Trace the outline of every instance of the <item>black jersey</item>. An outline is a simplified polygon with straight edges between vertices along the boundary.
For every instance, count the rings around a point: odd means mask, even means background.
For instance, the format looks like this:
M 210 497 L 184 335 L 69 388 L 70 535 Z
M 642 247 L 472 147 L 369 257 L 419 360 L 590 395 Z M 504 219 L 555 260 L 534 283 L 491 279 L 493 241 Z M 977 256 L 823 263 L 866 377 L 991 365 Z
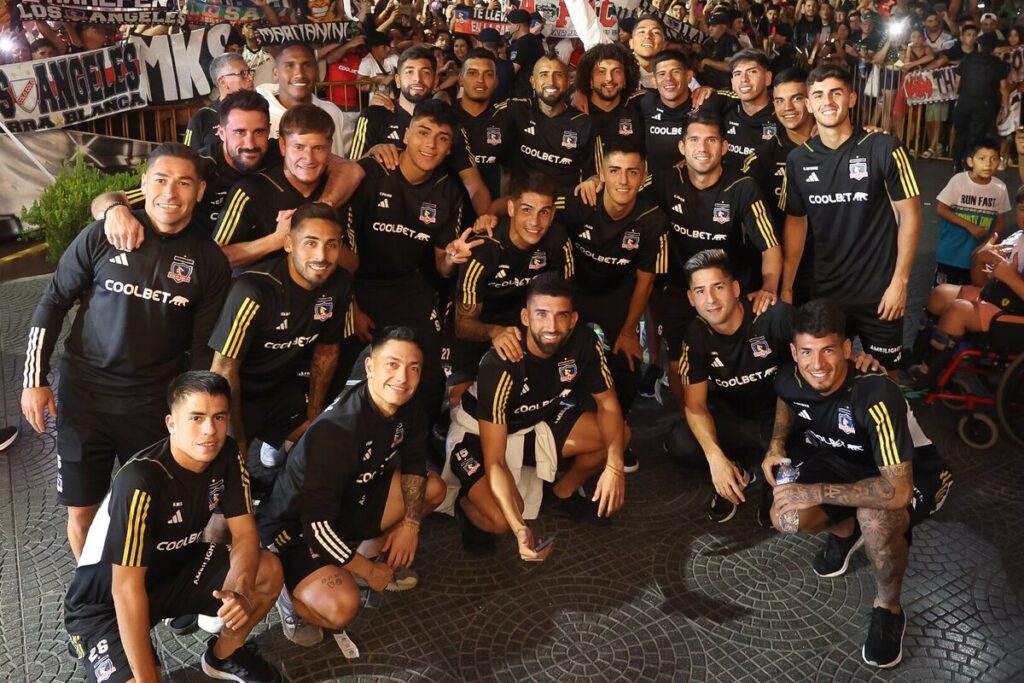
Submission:
M 573 274 L 573 258 L 571 245 L 563 229 L 556 223 L 552 224 L 542 240 L 536 245 L 525 250 L 520 249 L 511 241 L 509 218 L 503 217 L 495 228 L 493 238 L 485 238 L 485 242 L 474 249 L 469 260 L 460 267 L 456 287 L 457 300 L 466 305 L 482 305 L 480 319 L 483 323 L 510 326 L 519 324 L 519 313 L 525 305 L 527 287 L 533 278 L 545 272 L 556 272 L 570 279 Z
M 622 218 L 615 220 L 604 210 L 603 192 L 598 194 L 597 206 L 588 206 L 579 198 L 569 193 L 556 197 L 557 221 L 565 227 L 573 247 L 574 261 L 573 283 L 578 289 L 589 294 L 599 294 L 612 291 L 638 270 L 656 274 L 666 273 L 669 264 L 667 221 L 661 210 L 643 195 L 639 196 L 633 210 Z
M 209 146 L 216 146 L 221 142 L 217 134 L 220 118 L 219 112 L 220 100 L 213 100 L 209 104 L 198 109 L 188 122 L 183 141 L 185 145 L 197 151 Z
M 327 184 L 326 172 L 317 186 L 309 196 L 304 195 L 288 181 L 283 164 L 266 171 L 245 176 L 231 188 L 214 232 L 214 239 L 220 246 L 250 241 L 273 234 L 277 227 L 277 216 L 280 211 L 296 209 L 304 203 L 316 201 L 321 195 Z
M 625 144 L 644 154 L 646 144 L 644 115 L 639 106 L 639 101 L 644 95 L 645 91 L 639 91 L 628 97 L 623 97 L 619 105 L 610 111 L 603 110 L 591 103 L 589 113 L 595 133 L 603 145 L 613 141 Z M 598 148 L 597 153 L 601 154 L 602 149 Z
M 185 354 L 191 350 L 193 367 L 208 368 L 211 354 L 206 345 L 229 288 L 230 274 L 226 258 L 213 241 L 189 227 L 173 235 L 160 234 L 143 211 L 133 213 L 143 227 L 145 240 L 132 252 L 119 251 L 106 240 L 102 219 L 85 228 L 65 251 L 33 314 L 23 379 L 25 388 L 46 386 L 50 360 L 66 315 L 77 302 L 80 306 L 65 344 L 61 373 L 62 391 L 72 391 L 74 396 L 111 412 L 151 408 L 163 404 L 168 383 L 184 368 Z
M 512 99 L 495 107 L 499 109 L 506 108 L 509 122 L 509 130 L 512 137 L 508 152 L 509 163 L 513 177 L 521 178 L 533 172 L 548 176 L 560 187 L 574 186 L 582 180 L 594 175 L 596 167 L 596 150 L 600 144 L 589 116 L 570 106 L 557 116 L 549 117 L 541 111 L 536 101 L 532 99 Z
M 723 164 L 737 170 L 742 167 L 747 157 L 758 147 L 777 135 L 779 125 L 774 113 L 774 106 L 770 103 L 752 115 L 746 113 L 740 100 L 733 95 L 715 93 L 701 108 L 717 113 L 722 118 L 723 132 L 728 144 L 727 151 L 723 159 Z
M 501 173 L 501 165 L 505 157 L 505 151 L 511 138 L 506 108 L 491 105 L 478 116 L 471 115 L 462 106 L 456 105 L 454 109 L 460 124 L 466 136 L 472 157 L 492 197 L 500 197 Z
M 461 223 L 462 200 L 461 187 L 440 167 L 424 182 L 414 185 L 407 180 L 400 169 L 390 171 L 374 160 L 367 158 L 359 161 L 366 175 L 344 211 L 351 249 L 360 256 L 357 278 L 361 280 L 394 280 L 422 270 L 426 266 L 433 270 L 434 248 L 444 249 L 449 242 L 457 238 Z
M 780 365 L 790 357 L 789 346 L 792 339 L 793 308 L 781 301 L 756 317 L 748 305 L 743 304 L 743 321 L 738 330 L 730 336 L 715 332 L 704 319 L 699 317 L 691 322 L 687 331 L 679 364 L 679 374 L 684 384 L 697 384 L 708 381 L 709 402 L 719 403 L 733 414 L 748 417 L 771 417 L 775 415 L 776 399 L 773 381 Z
M 679 106 L 672 108 L 664 104 L 656 91 L 649 91 L 640 98 L 639 106 L 644 118 L 645 143 L 647 155 L 646 159 L 649 172 L 654 173 L 666 172 L 682 160 L 682 154 L 679 149 L 679 143 L 683 136 L 686 124 L 693 110 L 692 101 L 689 97 Z
M 526 338 L 530 332 L 522 330 L 523 359 L 518 362 L 502 361 L 494 349 L 488 351 L 480 363 L 476 383 L 462 396 L 463 408 L 476 419 L 506 425 L 509 433 L 528 428 L 553 417 L 558 411 L 563 400 L 573 396 L 580 398 L 580 393 L 594 395 L 613 388 L 613 382 L 602 347 L 593 331 L 585 325 L 579 323 L 566 338 L 561 348 L 549 358 L 538 358 L 528 351 Z
M 780 369 L 775 384 L 777 394 L 796 414 L 793 434 L 803 434 L 805 443 L 816 450 L 828 450 L 838 454 L 863 471 L 865 477 L 878 476 L 878 468 L 916 460 L 916 455 L 938 458 L 934 448 L 920 448 L 932 444 L 927 436 L 921 431 L 898 386 L 883 373 L 861 373 L 848 361 L 848 376 L 840 388 L 828 396 L 822 396 L 804 381 L 796 366 L 789 365 Z M 925 463 L 915 462 L 915 470 Z
M 369 107 L 362 112 L 357 122 L 348 158 L 356 160 L 363 158 L 372 147 L 378 144 L 394 144 L 400 152 L 405 149 L 405 134 L 412 121 L 413 115 L 406 111 L 396 99 L 393 111 L 377 105 Z M 453 134 L 452 143 L 447 162 L 453 171 L 459 173 L 475 165 L 466 135 L 457 129 Z
M 530 80 L 535 64 L 545 54 L 544 39 L 532 33 L 528 33 L 509 42 L 508 58 L 513 65 L 517 65 L 521 68 L 515 74 L 512 97 L 530 97 L 534 93 Z
M 169 439 L 165 438 L 135 455 L 117 472 L 90 528 L 78 566 L 104 564 L 128 567 L 147 567 L 146 582 L 148 586 L 175 576 L 193 544 L 202 542 L 205 528 L 216 507 L 228 518 L 253 513 L 248 474 L 237 444 L 228 436 L 222 449 L 200 474 L 180 466 L 172 455 Z M 99 602 L 112 603 L 112 596 L 96 596 Z
M 669 275 L 672 282 L 685 290 L 687 286 L 683 266 L 690 257 L 702 250 L 720 248 L 727 252 L 735 270 L 735 274 L 744 292 L 753 291 L 760 283 L 760 260 L 758 254 L 778 245 L 778 240 L 761 193 L 752 179 L 725 167 L 717 183 L 702 190 L 692 185 L 686 169 L 672 169 L 653 178 L 649 190 L 669 219 L 670 251 Z
M 352 516 L 354 507 L 364 505 L 368 496 L 373 497 L 378 487 L 388 488 L 394 471 L 400 467 L 403 474 L 426 476 L 426 459 L 429 431 L 427 413 L 416 398 L 402 406 L 390 417 L 385 417 L 371 400 L 366 381 L 346 389 L 311 425 L 290 452 L 283 471 L 276 479 L 271 496 L 260 504 L 257 516 L 262 545 L 284 547 L 302 537 L 308 547 L 331 562 L 343 565 L 351 560 L 361 539 L 348 539 L 343 532 L 345 516 Z
M 826 147 L 817 136 L 789 154 L 782 198 L 788 214 L 807 217 L 808 228 L 813 234 L 815 252 L 814 278 L 820 294 L 848 304 L 873 304 L 878 302 L 891 280 L 896 265 L 898 225 L 891 202 L 919 196 L 919 189 L 906 150 L 896 137 L 881 133 L 868 133 L 856 128 L 850 138 L 835 150 Z
M 283 382 L 294 379 L 303 350 L 314 343 L 333 344 L 340 342 L 344 333 L 346 312 L 351 294 L 352 277 L 343 269 L 337 268 L 325 284 L 310 291 L 295 283 L 289 272 L 288 263 L 289 256 L 281 256 L 257 265 L 240 275 L 232 282 L 231 290 L 209 342 L 210 347 L 225 357 L 240 361 L 239 374 L 243 394 L 270 392 Z

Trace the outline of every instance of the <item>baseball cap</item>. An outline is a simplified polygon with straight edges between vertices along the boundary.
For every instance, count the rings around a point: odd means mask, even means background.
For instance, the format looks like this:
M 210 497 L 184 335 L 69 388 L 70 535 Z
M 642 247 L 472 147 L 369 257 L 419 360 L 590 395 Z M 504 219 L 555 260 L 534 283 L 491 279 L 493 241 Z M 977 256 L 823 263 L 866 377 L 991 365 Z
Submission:
M 996 14 L 990 12 L 982 14 L 980 20 L 983 21 L 989 20 L 998 21 L 998 18 Z
M 493 28 L 484 28 L 478 33 L 477 38 L 479 42 L 486 44 L 496 44 L 502 42 L 501 36 L 497 30 Z
M 510 12 L 507 16 L 507 22 L 515 24 L 529 24 L 531 20 L 530 14 L 524 10 L 520 9 L 517 9 Z
M 862 21 L 868 21 L 877 22 L 878 18 L 878 14 L 872 11 L 864 11 L 861 15 Z
M 710 15 L 707 21 L 709 26 L 720 25 L 729 25 L 731 22 L 731 17 L 729 12 L 722 11 L 718 11 Z

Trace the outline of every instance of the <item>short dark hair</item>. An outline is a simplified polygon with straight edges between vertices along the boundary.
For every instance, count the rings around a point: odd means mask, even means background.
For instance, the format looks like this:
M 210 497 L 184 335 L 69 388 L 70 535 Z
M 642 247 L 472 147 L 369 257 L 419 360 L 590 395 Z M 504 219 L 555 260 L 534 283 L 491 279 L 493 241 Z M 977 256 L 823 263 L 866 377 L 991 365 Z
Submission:
M 254 111 L 261 112 L 267 116 L 269 125 L 270 114 L 268 101 L 256 91 L 243 89 L 230 94 L 224 97 L 221 101 L 219 109 L 219 120 L 222 125 L 226 124 L 229 115 L 233 110 Z
M 693 112 L 688 116 L 684 125 L 683 132 L 684 138 L 691 125 L 705 125 L 712 126 L 718 129 L 720 135 L 724 134 L 724 129 L 721 118 L 715 114 L 702 108 Z
M 336 210 L 328 205 L 321 202 L 306 202 L 298 207 L 292 217 L 290 228 L 293 231 L 299 228 L 301 224 L 307 220 L 312 220 L 316 219 L 329 221 L 334 224 L 341 230 L 341 225 Z
M 431 98 L 423 101 L 416 105 L 410 124 L 420 119 L 425 118 L 432 120 L 436 124 L 448 126 L 452 130 L 453 134 L 459 129 L 458 121 L 453 107 L 441 100 Z
M 852 91 L 853 85 L 852 77 L 849 71 L 845 68 L 836 64 L 824 64 L 813 69 L 808 76 L 806 82 L 809 89 L 814 84 L 831 78 L 835 78 L 840 80 Z
M 462 71 L 464 71 L 468 62 L 473 59 L 480 59 L 489 61 L 496 65 L 496 58 L 493 52 L 485 48 L 476 47 L 470 49 L 467 53 L 462 64 Z
M 423 353 L 423 346 L 418 333 L 414 327 L 398 325 L 386 326 L 376 331 L 371 342 L 370 349 L 372 353 L 384 346 L 388 341 L 395 341 L 408 342 L 416 345 Z
M 695 273 L 703 270 L 715 268 L 720 270 L 724 273 L 731 279 L 734 277 L 732 265 L 727 253 L 722 249 L 705 249 L 692 256 L 684 263 L 683 270 L 688 286 Z
M 614 137 L 610 137 L 602 146 L 602 159 L 606 159 L 615 153 L 630 154 L 639 154 L 642 162 L 645 160 L 646 156 L 642 148 L 636 143 L 628 139 Z
M 652 21 L 658 24 L 664 34 L 666 31 L 666 27 L 663 19 L 657 14 L 648 13 L 637 17 L 634 24 L 634 32 L 637 25 L 644 21 Z
M 818 298 L 807 302 L 797 309 L 794 322 L 794 334 L 809 334 L 816 338 L 822 338 L 835 333 L 846 339 L 846 317 L 842 310 L 829 299 Z
M 523 194 L 531 193 L 549 197 L 553 199 L 558 196 L 558 187 L 549 175 L 535 172 L 531 172 L 522 177 L 514 178 L 511 183 L 510 192 L 510 196 L 515 199 L 523 196 Z
M 230 402 L 232 395 L 231 388 L 227 379 L 220 375 L 208 370 L 195 370 L 181 373 L 172 380 L 168 388 L 167 397 L 168 408 L 172 410 L 175 405 L 192 394 L 203 393 L 213 396 L 225 396 Z
M 293 134 L 299 134 L 320 133 L 331 139 L 335 132 L 335 125 L 333 120 L 327 112 L 313 104 L 300 104 L 287 110 L 280 120 L 279 127 L 279 135 L 281 139 Z
M 413 46 L 407 48 L 401 52 L 397 65 L 397 70 L 400 71 L 403 65 L 407 62 L 413 60 L 425 60 L 429 62 L 432 69 L 436 69 L 436 61 L 434 56 L 432 50 L 421 46 Z
M 739 51 L 732 56 L 729 60 L 729 65 L 730 71 L 736 68 L 737 63 L 752 61 L 756 63 L 764 69 L 769 70 L 771 62 L 767 54 L 762 50 L 754 48 L 747 48 Z
M 172 141 L 162 143 L 152 150 L 147 158 L 146 167 L 151 168 L 158 159 L 162 157 L 169 157 L 187 160 L 192 163 L 195 169 L 198 179 L 202 181 L 202 172 L 201 159 L 195 150 L 181 143 Z
M 31 51 L 34 52 L 39 50 L 45 47 L 56 48 L 55 44 L 49 39 L 41 37 L 31 42 L 29 46 Z
M 790 67 L 780 71 L 779 73 L 774 75 L 773 80 L 773 87 L 778 87 L 780 84 L 798 82 L 806 86 L 808 77 L 807 71 L 799 67 Z
M 660 63 L 666 61 L 679 61 L 687 70 L 692 70 L 691 59 L 687 54 L 679 50 L 673 49 L 668 49 L 656 54 L 650 61 L 652 73 Z
M 998 36 L 993 32 L 991 33 L 982 33 L 978 38 L 977 44 L 980 51 L 986 53 L 992 53 L 998 44 Z
M 277 48 L 277 52 L 275 56 L 275 63 L 280 61 L 281 57 L 287 49 L 298 48 L 306 51 L 315 64 L 316 60 L 317 62 L 315 49 L 307 43 L 301 40 L 293 39 L 284 42 Z
M 990 149 L 1000 153 L 1000 145 L 996 140 L 986 137 L 975 139 L 968 144 L 964 157 L 965 158 L 971 157 L 982 149 Z
M 569 298 L 572 302 L 574 298 L 572 284 L 558 273 L 553 271 L 549 271 L 539 275 L 531 280 L 527 290 L 527 302 L 538 296 L 548 296 L 564 298 Z
M 577 64 L 576 75 L 577 89 L 589 98 L 592 94 L 591 79 L 593 71 L 599 62 L 606 60 L 613 60 L 622 64 L 625 75 L 625 81 L 622 93 L 622 98 L 627 98 L 638 89 L 640 81 L 640 72 L 638 63 L 628 49 L 622 43 L 600 43 L 585 51 Z

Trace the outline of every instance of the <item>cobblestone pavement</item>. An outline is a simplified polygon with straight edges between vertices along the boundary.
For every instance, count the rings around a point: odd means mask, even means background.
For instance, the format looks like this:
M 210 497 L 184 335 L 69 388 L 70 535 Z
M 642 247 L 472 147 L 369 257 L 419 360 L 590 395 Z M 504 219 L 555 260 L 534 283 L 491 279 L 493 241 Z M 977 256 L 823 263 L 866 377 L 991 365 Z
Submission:
M 539 520 L 540 535 L 558 534 L 556 551 L 543 565 L 518 562 L 510 538 L 490 557 L 463 553 L 453 520 L 435 515 L 425 520 L 417 563 L 421 586 L 410 593 L 373 596 L 349 631 L 363 655 L 346 661 L 331 640 L 306 651 L 290 644 L 282 636 L 274 612 L 254 635 L 260 649 L 292 681 L 849 681 L 1024 681 L 1024 529 L 1024 471 L 1018 450 L 1005 441 L 986 452 L 971 451 L 955 437 L 955 414 L 943 407 L 919 411 L 922 422 L 953 468 L 955 483 L 945 508 L 915 530 L 903 600 L 909 617 L 903 664 L 893 672 L 879 672 L 862 664 L 860 652 L 874 589 L 865 554 L 857 553 L 846 577 L 818 580 L 809 564 L 822 539 L 784 536 L 755 527 L 755 505 L 747 503 L 730 523 L 715 526 L 703 515 L 710 490 L 706 480 L 663 461 L 660 440 L 677 417 L 653 401 L 641 401 L 633 420 L 642 469 L 628 478 L 627 505 L 609 529 L 580 526 L 558 519 Z M 37 682 L 83 680 L 85 671 L 67 656 L 61 604 L 73 565 L 66 545 L 63 512 L 54 504 L 54 432 L 36 436 L 22 423 L 22 437 L 0 457 L 0 664 L 3 680 Z M 8 424 L 17 420 L 22 356 L 28 320 L 44 281 L 32 279 L 0 284 L 0 318 L 4 412 Z M 196 662 L 204 644 L 198 635 L 177 638 L 160 625 L 154 632 L 159 656 L 171 681 L 206 681 Z M 921 178 L 928 197 L 942 180 L 934 163 Z M 920 274 L 914 287 L 919 305 L 928 284 Z M 935 247 L 925 239 L 922 252 Z

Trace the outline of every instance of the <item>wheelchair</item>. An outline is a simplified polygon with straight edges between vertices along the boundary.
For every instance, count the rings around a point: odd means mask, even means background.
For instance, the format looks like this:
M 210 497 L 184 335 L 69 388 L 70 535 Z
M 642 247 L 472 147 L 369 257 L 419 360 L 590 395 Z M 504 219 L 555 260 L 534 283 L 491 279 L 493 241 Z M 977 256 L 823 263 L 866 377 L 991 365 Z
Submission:
M 989 330 L 973 337 L 974 344 L 969 348 L 961 348 L 940 375 L 935 390 L 928 393 L 924 400 L 926 406 L 939 402 L 951 409 L 967 411 L 958 421 L 958 433 L 962 441 L 971 447 L 981 450 L 990 448 L 998 441 L 1001 430 L 1019 445 L 1024 446 L 1024 314 L 1001 312 L 993 317 Z M 995 411 L 998 422 L 985 411 L 977 410 L 982 407 Z

